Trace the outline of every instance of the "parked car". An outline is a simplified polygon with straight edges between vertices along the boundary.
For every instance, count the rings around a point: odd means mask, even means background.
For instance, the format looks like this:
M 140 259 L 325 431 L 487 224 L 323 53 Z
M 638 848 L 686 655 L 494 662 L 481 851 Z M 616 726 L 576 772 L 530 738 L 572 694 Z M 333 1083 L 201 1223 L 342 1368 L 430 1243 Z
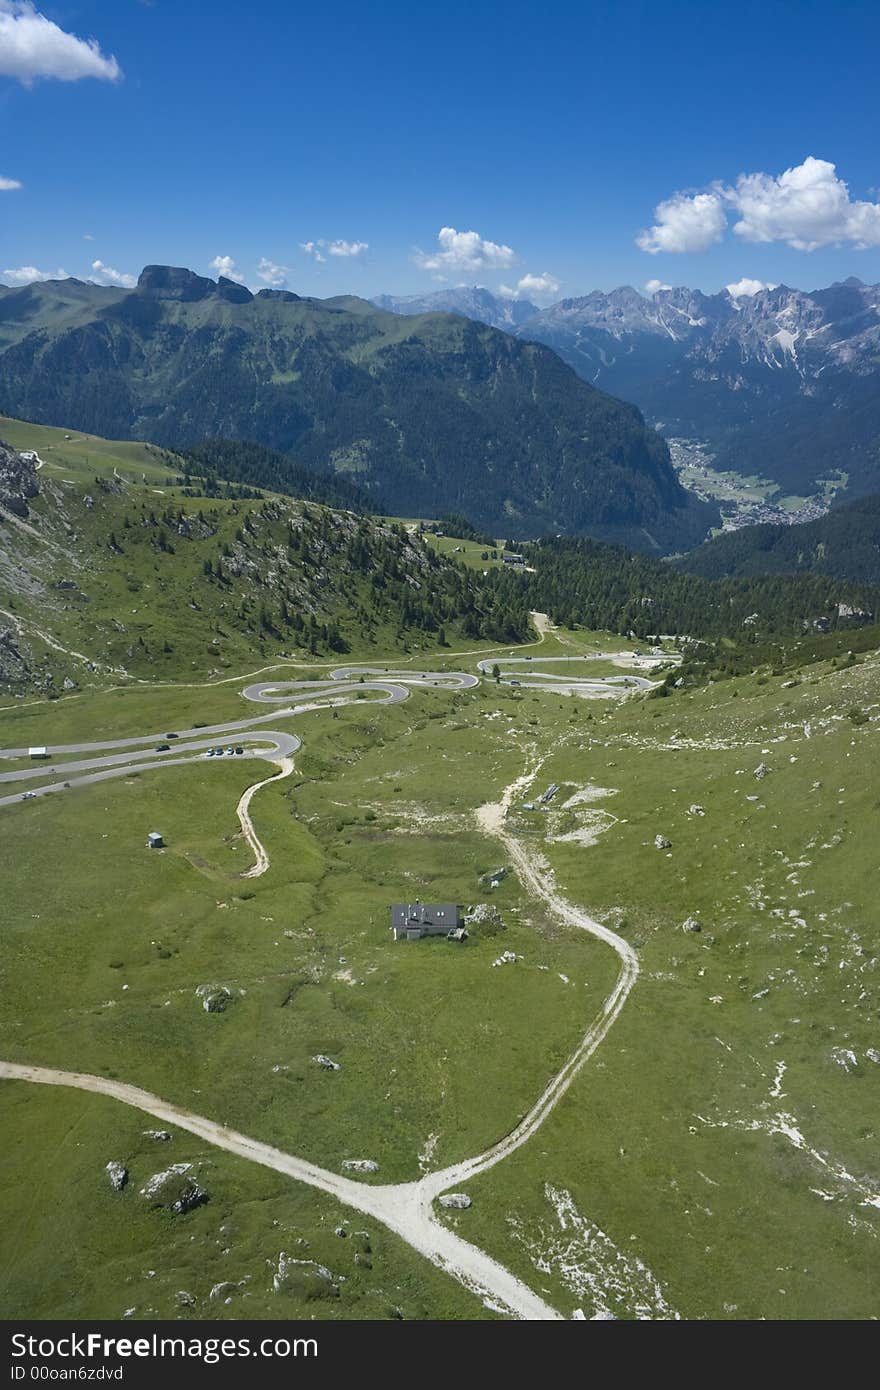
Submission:
M 244 751 L 243 746 L 236 746 L 234 750 L 236 755 L 242 755 Z

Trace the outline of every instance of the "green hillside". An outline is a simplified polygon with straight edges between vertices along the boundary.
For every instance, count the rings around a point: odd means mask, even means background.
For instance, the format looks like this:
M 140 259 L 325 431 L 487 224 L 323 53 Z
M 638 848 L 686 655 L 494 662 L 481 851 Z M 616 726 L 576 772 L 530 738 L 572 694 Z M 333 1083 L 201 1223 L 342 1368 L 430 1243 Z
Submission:
M 529 631 L 524 603 L 503 612 L 479 586 L 478 578 L 399 525 L 235 485 L 180 480 L 181 461 L 151 446 L 119 444 L 6 420 L 1 432 L 37 454 L 44 467 L 29 466 L 37 492 L 18 514 L 0 511 L 0 682 L 17 691 L 37 688 L 54 695 L 66 688 L 121 679 L 215 678 L 239 663 L 280 655 L 330 656 L 355 651 L 366 654 L 389 644 L 406 651 L 486 636 L 512 640 Z
M 768 524 L 746 527 L 714 537 L 674 562 L 678 569 L 707 578 L 812 572 L 876 585 L 880 583 L 880 494 L 854 500 L 834 508 L 819 519 L 799 525 Z
M 0 339 L 0 406 L 10 414 L 114 437 L 140 438 L 176 450 L 209 438 L 250 439 L 291 455 L 298 466 L 343 474 L 401 515 L 439 516 L 445 512 L 466 512 L 481 529 L 521 535 L 578 531 L 660 552 L 695 544 L 715 520 L 715 510 L 682 490 L 664 444 L 635 409 L 583 383 L 551 350 L 452 315 L 396 316 L 350 296 L 322 301 L 276 291 L 251 292 L 222 278 L 217 284 L 185 270 L 147 266 L 135 291 L 118 292 L 61 281 L 6 291 L 1 302 L 4 339 Z

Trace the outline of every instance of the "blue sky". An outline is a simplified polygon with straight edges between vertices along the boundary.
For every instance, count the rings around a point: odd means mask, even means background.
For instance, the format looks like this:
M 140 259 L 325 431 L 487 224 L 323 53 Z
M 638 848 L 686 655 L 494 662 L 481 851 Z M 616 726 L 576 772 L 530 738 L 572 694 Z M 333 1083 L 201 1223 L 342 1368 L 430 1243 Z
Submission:
M 543 299 L 653 280 L 713 290 L 742 279 L 812 288 L 852 274 L 880 282 L 880 170 L 876 61 L 880 45 L 880 6 L 766 0 L 762 3 L 546 3 L 448 0 L 442 7 L 338 0 L 328 6 L 183 0 L 63 0 L 51 3 L 0 0 L 0 281 L 26 278 L 26 267 L 102 279 L 136 274 L 145 262 L 183 264 L 207 274 L 224 266 L 253 286 L 283 282 L 307 294 L 431 291 L 444 282 L 530 288 L 545 275 Z

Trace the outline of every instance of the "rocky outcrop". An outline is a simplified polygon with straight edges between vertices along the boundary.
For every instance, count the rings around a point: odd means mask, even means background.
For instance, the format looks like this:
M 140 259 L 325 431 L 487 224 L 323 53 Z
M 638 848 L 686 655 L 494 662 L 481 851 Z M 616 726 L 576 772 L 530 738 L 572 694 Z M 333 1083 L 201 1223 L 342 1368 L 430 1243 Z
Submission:
M 195 1180 L 192 1163 L 178 1163 L 152 1175 L 140 1190 L 140 1195 L 145 1198 L 154 1206 L 161 1206 L 175 1214 L 183 1214 L 207 1202 L 210 1194 Z
M 128 1171 L 124 1165 L 117 1161 L 111 1160 L 106 1165 L 106 1170 L 112 1187 L 114 1191 L 122 1191 L 127 1184 L 129 1175 Z
M 369 1159 L 351 1159 L 342 1161 L 342 1170 L 357 1173 L 374 1173 L 379 1171 L 379 1164 L 375 1160 Z
M 20 518 L 25 518 L 28 514 L 27 502 L 39 494 L 39 485 L 34 456 L 29 453 L 22 454 L 0 440 L 0 505 Z
M 292 1257 L 282 1250 L 279 1254 L 276 1270 L 273 1274 L 272 1286 L 275 1293 L 294 1293 L 309 1299 L 339 1296 L 339 1289 L 330 1270 L 314 1260 Z
M 439 1204 L 443 1207 L 458 1210 L 464 1210 L 468 1208 L 472 1205 L 472 1200 L 467 1194 L 458 1192 L 445 1194 L 439 1197 Z
M 223 1013 L 235 999 L 230 990 L 223 986 L 204 984 L 195 989 L 196 996 L 201 1000 L 203 1010 L 208 1013 Z

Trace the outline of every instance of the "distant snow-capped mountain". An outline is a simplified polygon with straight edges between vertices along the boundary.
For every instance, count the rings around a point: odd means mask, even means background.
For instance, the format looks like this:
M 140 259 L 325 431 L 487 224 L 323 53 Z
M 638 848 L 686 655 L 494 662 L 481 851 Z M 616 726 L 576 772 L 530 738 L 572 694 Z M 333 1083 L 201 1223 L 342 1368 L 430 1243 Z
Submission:
M 377 307 L 402 315 L 413 315 L 435 312 L 453 313 L 509 332 L 539 312 L 537 306 L 529 301 L 499 296 L 480 286 L 459 286 L 441 290 L 420 296 L 403 296 L 381 295 L 370 301 Z
M 646 297 L 629 287 L 562 301 L 539 312 L 513 330 L 518 336 L 553 347 L 582 377 L 610 393 L 635 402 L 666 435 L 702 439 L 716 452 L 717 467 L 773 478 L 786 492 L 810 494 L 823 476 L 846 474 L 850 493 L 880 490 L 880 288 L 852 279 L 809 293 L 782 285 L 749 295 L 670 288 Z

